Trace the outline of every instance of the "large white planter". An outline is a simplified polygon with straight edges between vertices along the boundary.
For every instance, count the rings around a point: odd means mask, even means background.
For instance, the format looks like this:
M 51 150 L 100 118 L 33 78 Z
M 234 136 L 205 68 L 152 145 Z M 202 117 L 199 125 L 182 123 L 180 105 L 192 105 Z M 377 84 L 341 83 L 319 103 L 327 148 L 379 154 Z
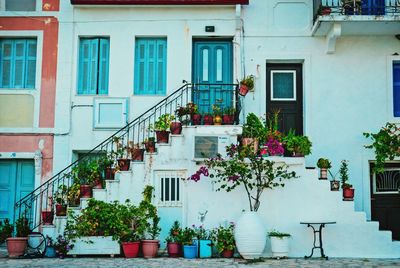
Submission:
M 83 237 L 73 242 L 74 246 L 72 250 L 68 252 L 68 255 L 108 255 L 112 256 L 120 254 L 120 246 L 117 241 L 113 241 L 111 236 L 104 237 L 98 236 L 91 236 L 87 237 Z
M 272 256 L 276 258 L 287 257 L 288 257 L 289 249 L 289 237 L 277 237 L 271 236 L 270 238 L 271 242 L 271 246 Z
M 266 230 L 262 221 L 259 215 L 255 212 L 244 212 L 239 219 L 235 227 L 235 236 L 236 246 L 238 251 L 244 259 L 253 259 L 261 257 L 265 247 L 266 241 Z

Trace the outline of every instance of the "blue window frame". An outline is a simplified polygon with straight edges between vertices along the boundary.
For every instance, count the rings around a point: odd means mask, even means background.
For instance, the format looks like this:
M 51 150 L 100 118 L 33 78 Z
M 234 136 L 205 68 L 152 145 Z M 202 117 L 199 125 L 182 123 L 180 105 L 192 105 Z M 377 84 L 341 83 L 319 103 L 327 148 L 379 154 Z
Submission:
M 79 55 L 78 88 L 78 94 L 94 94 L 101 95 L 108 94 L 109 59 L 109 38 L 81 38 L 80 41 Z
M 394 117 L 400 117 L 400 62 L 395 62 L 397 63 L 393 63 L 393 101 L 394 113 Z
M 37 39 L 0 39 L 0 88 L 11 88 L 15 89 L 26 88 L 31 89 L 35 88 L 36 73 L 37 43 Z
M 141 95 L 165 95 L 166 91 L 166 78 L 167 40 L 164 38 L 137 38 L 135 48 L 135 64 L 134 87 L 134 94 Z

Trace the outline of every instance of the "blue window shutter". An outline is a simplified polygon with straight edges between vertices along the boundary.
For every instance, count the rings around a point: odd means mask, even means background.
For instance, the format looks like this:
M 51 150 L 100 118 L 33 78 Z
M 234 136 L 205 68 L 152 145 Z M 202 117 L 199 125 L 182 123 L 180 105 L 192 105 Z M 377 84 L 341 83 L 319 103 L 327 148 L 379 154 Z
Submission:
M 11 88 L 12 68 L 13 59 L 12 61 L 13 47 L 13 42 L 9 40 L 3 40 L 1 41 L 0 62 L 1 60 L 0 71 L 1 75 L 0 86 L 2 88 Z
M 166 84 L 166 61 L 167 43 L 165 39 L 161 39 L 157 41 L 157 61 L 156 72 L 157 76 L 155 77 L 156 81 L 155 80 L 156 88 L 156 94 L 165 94 Z
M 79 59 L 79 63 L 78 84 L 78 94 L 88 94 L 89 92 L 90 70 L 90 48 L 91 48 L 89 39 L 81 39 L 80 42 Z
M 156 41 L 155 39 L 151 39 L 147 41 L 148 45 L 148 52 L 147 61 L 148 65 L 147 72 L 147 77 L 144 78 L 147 82 L 147 86 L 145 92 L 145 94 L 155 94 L 156 80 L 156 46 Z
M 147 63 L 146 64 L 147 45 L 147 41 L 143 39 L 138 39 L 136 40 L 135 51 L 135 82 L 134 93 L 137 94 L 144 94 L 147 84 L 145 79 L 146 75 Z
M 36 68 L 36 63 L 37 45 L 37 41 L 32 39 L 31 40 L 27 40 L 26 51 L 26 65 L 25 88 L 35 88 Z
M 393 66 L 393 97 L 394 115 L 396 117 L 400 117 L 400 63 L 394 63 Z
M 26 46 L 27 42 L 28 41 L 20 39 L 22 40 L 15 40 L 14 45 L 14 64 L 13 77 L 14 85 L 11 86 L 14 88 L 24 88 L 25 78 L 26 74 L 25 74 L 26 52 Z
M 99 63 L 99 70 L 98 89 L 98 93 L 101 94 L 108 94 L 108 86 L 109 66 L 109 40 L 107 39 L 101 38 L 100 41 Z
M 89 86 L 88 90 L 89 90 L 88 94 L 95 94 L 97 93 L 98 79 L 98 66 L 99 62 L 98 58 L 99 46 L 99 39 L 95 38 L 97 39 L 92 39 L 90 43 L 90 75 Z

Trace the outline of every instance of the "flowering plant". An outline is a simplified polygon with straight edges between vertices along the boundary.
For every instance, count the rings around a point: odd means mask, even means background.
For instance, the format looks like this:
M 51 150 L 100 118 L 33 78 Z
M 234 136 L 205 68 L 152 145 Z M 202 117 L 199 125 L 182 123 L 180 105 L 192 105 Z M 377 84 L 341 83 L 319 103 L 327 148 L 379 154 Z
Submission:
M 212 231 L 213 240 L 216 242 L 216 249 L 220 252 L 224 251 L 225 250 L 232 250 L 235 248 L 234 229 L 235 225 L 232 221 L 228 227 L 226 227 L 220 226 Z
M 167 238 L 166 237 L 166 242 L 169 243 L 173 242 L 177 243 L 181 243 L 182 239 L 182 229 L 179 222 L 175 220 L 169 231 L 169 234 Z
M 195 233 L 195 237 L 199 240 L 206 240 L 210 239 L 210 233 L 209 231 L 205 229 L 203 225 L 201 225 L 197 227 L 193 223 L 192 227 Z
M 72 248 L 73 250 L 74 245 L 70 243 L 70 240 L 65 237 L 64 237 L 61 235 L 59 235 L 53 245 L 58 255 L 62 257 L 66 255 Z
M 181 241 L 183 245 L 192 245 L 193 243 L 193 239 L 196 235 L 194 229 L 187 227 L 185 227 L 182 231 L 182 241 Z
M 217 191 L 225 190 L 229 192 L 242 185 L 246 191 L 249 203 L 250 211 L 257 211 L 260 205 L 260 199 L 262 194 L 265 189 L 271 189 L 284 186 L 283 180 L 295 178 L 297 174 L 293 171 L 289 172 L 286 164 L 278 164 L 258 156 L 252 149 L 246 146 L 242 148 L 233 144 L 226 147 L 227 156 L 224 159 L 219 153 L 216 158 L 211 158 L 205 161 L 205 167 L 201 167 L 197 172 L 190 177 L 191 180 L 198 181 L 201 175 L 207 176 L 209 172 L 208 169 L 212 171 L 209 175 L 216 183 Z
M 268 143 L 264 144 L 265 147 L 270 156 L 279 155 L 283 155 L 284 153 L 284 149 L 281 142 L 276 139 L 272 137 L 270 137 L 267 142 Z

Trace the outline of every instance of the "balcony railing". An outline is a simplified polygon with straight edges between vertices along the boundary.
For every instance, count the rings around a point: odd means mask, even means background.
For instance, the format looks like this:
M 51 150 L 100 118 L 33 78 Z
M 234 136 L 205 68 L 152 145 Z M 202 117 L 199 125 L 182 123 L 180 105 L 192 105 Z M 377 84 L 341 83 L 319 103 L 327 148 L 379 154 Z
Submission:
M 321 15 L 371 15 L 375 16 L 392 15 L 400 15 L 400 0 L 314 0 L 314 19 Z

